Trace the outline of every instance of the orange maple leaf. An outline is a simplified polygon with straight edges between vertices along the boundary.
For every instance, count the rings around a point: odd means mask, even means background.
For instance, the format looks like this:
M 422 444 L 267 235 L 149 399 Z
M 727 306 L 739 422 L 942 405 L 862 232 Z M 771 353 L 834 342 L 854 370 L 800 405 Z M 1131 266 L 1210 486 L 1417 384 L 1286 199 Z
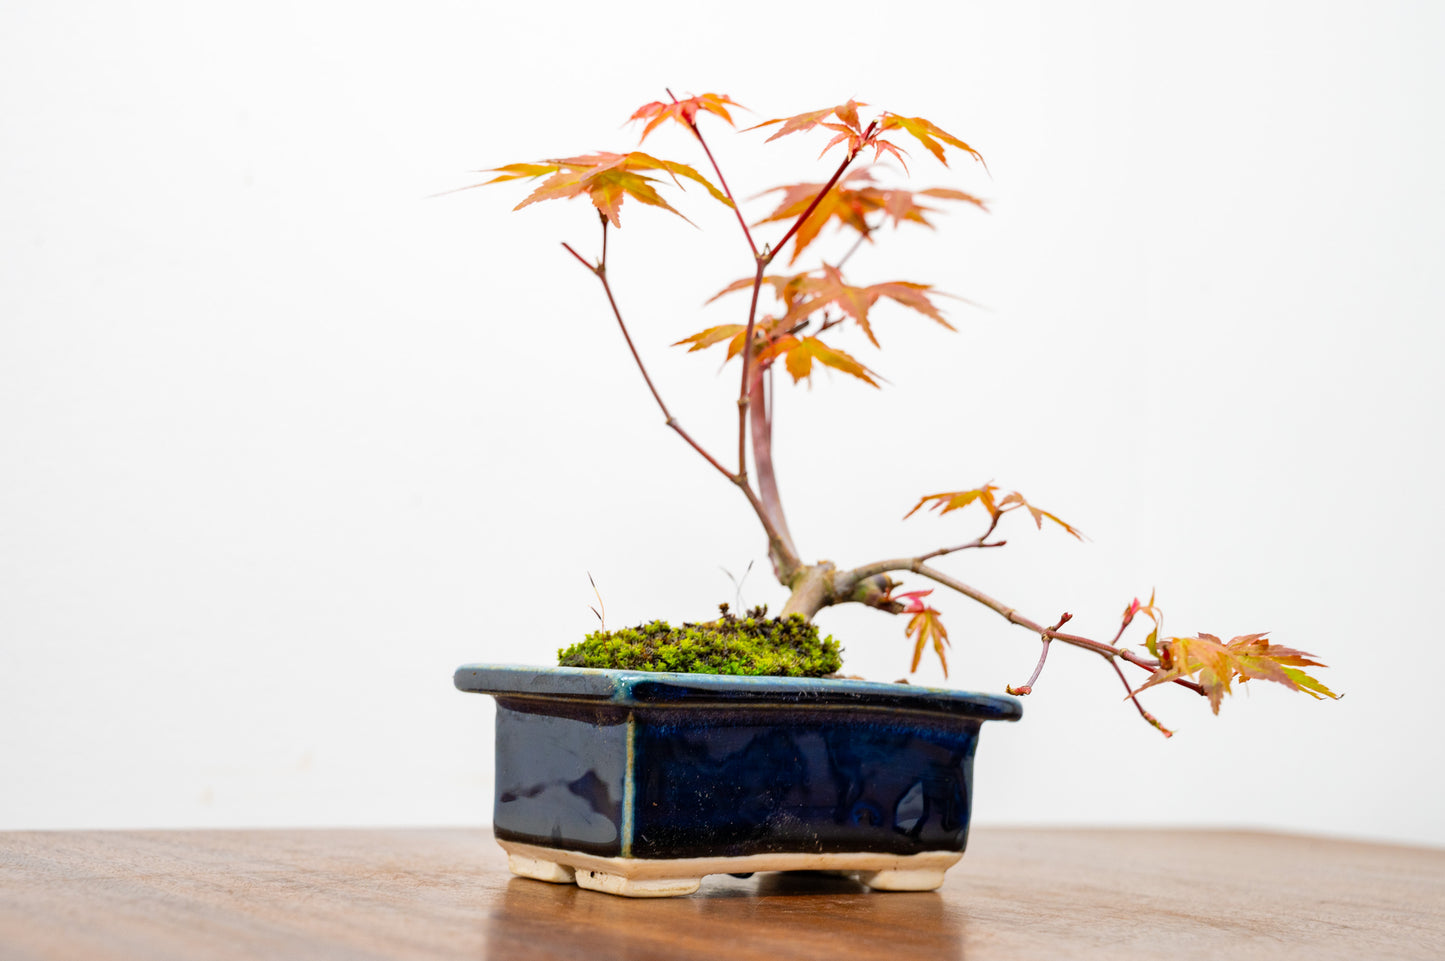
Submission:
M 823 153 L 838 143 L 847 143 L 850 158 L 866 147 L 873 146 L 876 161 L 885 150 L 898 159 L 907 170 L 903 149 L 881 135 L 891 130 L 898 130 L 910 135 L 947 167 L 945 144 L 965 151 L 982 163 L 983 158 L 976 150 L 960 139 L 922 117 L 909 117 L 885 111 L 879 118 L 863 128 L 856 109 L 867 105 L 850 99 L 842 105 L 766 121 L 748 129 L 756 129 L 776 124 L 783 124 L 768 140 L 773 140 L 792 133 L 810 130 L 819 126 L 835 131 L 835 135 L 824 148 Z M 837 121 L 829 124 L 829 116 Z
M 899 281 L 888 282 L 862 287 L 847 284 L 838 268 L 825 264 L 820 272 L 806 272 L 793 275 L 765 275 L 763 280 L 784 303 L 785 313 L 778 323 L 779 328 L 796 331 L 797 326 L 814 314 L 830 306 L 837 306 L 844 315 L 853 319 L 875 347 L 880 345 L 873 331 L 869 312 L 878 300 L 886 298 L 925 315 L 950 330 L 954 330 L 929 297 L 947 294 L 934 291 L 931 285 Z M 709 299 L 709 303 L 728 293 L 750 289 L 755 280 L 748 278 L 733 282 Z
M 795 382 L 811 378 L 814 361 L 852 376 L 878 389 L 879 385 L 875 379 L 876 374 L 844 351 L 829 346 L 819 339 L 811 336 L 798 337 L 785 333 L 773 340 L 759 355 L 759 365 L 766 365 L 780 355 L 784 358 L 784 366 Z
M 947 167 L 947 161 L 943 143 L 966 151 L 982 164 L 983 158 L 976 150 L 960 139 L 938 127 L 927 119 L 916 117 L 906 117 L 891 113 L 884 113 L 879 125 L 880 132 L 897 129 L 907 133 L 916 139 Z
M 989 482 L 980 488 L 926 495 L 905 515 L 904 520 L 926 506 L 942 515 L 978 503 L 987 511 L 992 522 L 996 524 L 1006 512 L 1022 508 L 1027 510 L 1041 530 L 1043 519 L 1049 519 L 1079 540 L 1084 540 L 1083 535 L 1075 528 L 1051 512 L 1034 507 L 1017 490 L 999 498 L 995 496 L 1001 489 Z
M 1340 697 L 1322 683 L 1299 668 L 1309 666 L 1325 666 L 1303 651 L 1271 644 L 1263 633 L 1238 636 L 1225 643 L 1216 636 L 1202 633 L 1192 638 L 1170 638 L 1158 645 L 1160 666 L 1133 694 L 1180 677 L 1194 677 L 1208 696 L 1213 713 L 1217 715 L 1224 695 L 1231 693 L 1231 683 L 1236 677 L 1242 682 L 1255 678 L 1273 681 L 1317 699 Z
M 513 209 L 518 209 L 543 200 L 566 199 L 587 195 L 598 210 L 614 226 L 620 228 L 620 205 L 629 196 L 645 204 L 660 207 L 687 219 L 660 196 L 652 185 L 659 180 L 645 175 L 641 171 L 663 171 L 681 188 L 680 176 L 703 185 L 714 198 L 730 207 L 734 206 L 727 196 L 693 168 L 681 163 L 659 159 L 638 150 L 625 154 L 604 152 L 532 163 L 513 164 L 487 170 L 499 175 L 477 186 L 520 179 L 548 178 Z
M 776 124 L 782 124 L 781 128 L 770 136 L 767 143 L 793 133 L 810 130 L 823 123 L 831 116 L 836 118 L 841 126 L 856 132 L 862 136 L 857 109 L 868 105 L 851 99 L 840 105 L 802 113 L 790 117 L 771 119 L 744 129 L 749 130 L 759 129 Z
M 807 272 L 793 275 L 765 275 L 762 282 L 772 289 L 774 294 L 789 311 L 805 297 L 804 286 L 809 278 Z M 705 303 L 711 303 L 728 294 L 742 290 L 750 290 L 756 280 L 752 276 L 731 283 L 708 299 Z
M 916 640 L 909 673 L 917 671 L 925 648 L 930 642 L 940 662 L 945 678 L 949 675 L 946 659 L 946 647 L 950 646 L 947 631 L 941 620 L 939 611 L 931 607 L 924 607 L 911 617 L 906 628 L 905 636 Z
M 794 247 L 789 263 L 793 265 L 829 221 L 836 220 L 840 229 L 849 227 L 871 241 L 871 234 L 878 224 L 869 224 L 868 216 L 880 212 L 883 219 L 891 219 L 896 227 L 906 221 L 933 228 L 926 215 L 939 211 L 917 202 L 914 197 L 925 196 L 971 203 L 986 210 L 984 202 L 971 194 L 947 188 L 935 188 L 916 192 L 898 189 L 882 189 L 876 186 L 872 175 L 867 169 L 858 169 L 844 176 L 820 201 L 794 236 Z M 761 194 L 782 193 L 783 197 L 772 213 L 755 224 L 793 220 L 805 212 L 826 184 L 820 183 L 800 183 L 776 187 Z
M 881 128 L 877 119 L 864 128 L 858 114 L 858 108 L 868 105 L 851 99 L 841 105 L 802 113 L 789 117 L 772 119 L 746 129 L 751 130 L 778 124 L 783 124 L 766 142 L 770 142 L 786 135 L 819 127 L 833 131 L 834 135 L 820 153 L 820 157 L 837 144 L 846 144 L 850 160 L 868 146 L 873 146 L 875 162 L 885 150 L 896 157 L 907 170 L 902 151 L 890 142 L 880 139 Z M 830 123 L 828 117 L 835 118 Z
M 735 124 L 727 110 L 727 106 L 742 107 L 725 95 L 707 93 L 682 100 L 668 103 L 657 101 L 646 104 L 633 113 L 628 121 L 648 120 L 639 139 L 640 144 L 649 134 L 665 121 L 672 120 L 693 130 L 697 115 L 701 110 L 722 117 L 730 126 Z
M 1053 513 L 1038 508 L 1028 503 L 1022 495 L 1016 491 L 1009 494 L 999 501 L 998 506 L 1001 513 L 1020 507 L 1026 509 L 1035 521 L 1037 529 L 1042 530 L 1042 520 L 1046 518 L 1063 528 L 1068 533 L 1080 540 L 1084 539 L 1082 534 L 1076 529 Z

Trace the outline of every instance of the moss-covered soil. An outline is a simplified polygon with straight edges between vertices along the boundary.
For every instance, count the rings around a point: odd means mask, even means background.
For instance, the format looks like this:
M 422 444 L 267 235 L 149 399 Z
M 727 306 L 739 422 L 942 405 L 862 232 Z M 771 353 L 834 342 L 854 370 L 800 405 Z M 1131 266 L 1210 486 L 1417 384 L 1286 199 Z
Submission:
M 784 618 L 767 618 L 765 606 L 749 610 L 743 618 L 732 614 L 724 603 L 718 620 L 673 628 L 665 621 L 655 621 L 632 628 L 594 632 L 579 643 L 559 651 L 559 664 L 565 666 L 689 673 L 815 677 L 836 673 L 841 666 L 840 645 L 831 637 L 820 639 L 816 627 L 797 614 Z

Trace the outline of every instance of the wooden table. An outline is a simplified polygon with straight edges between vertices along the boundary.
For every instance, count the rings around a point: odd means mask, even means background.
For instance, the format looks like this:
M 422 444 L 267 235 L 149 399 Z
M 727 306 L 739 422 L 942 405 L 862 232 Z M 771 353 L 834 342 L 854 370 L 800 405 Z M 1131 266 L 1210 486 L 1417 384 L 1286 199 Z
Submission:
M 848 879 L 786 875 L 707 879 L 698 894 L 679 899 L 638 901 L 511 877 L 488 832 L 477 829 L 54 832 L 0 833 L 0 958 L 7 959 L 459 959 L 828 959 L 1130 959 L 1445 959 L 1445 851 L 1250 833 L 1092 830 L 999 830 L 975 829 L 968 853 L 939 893 L 869 893 Z

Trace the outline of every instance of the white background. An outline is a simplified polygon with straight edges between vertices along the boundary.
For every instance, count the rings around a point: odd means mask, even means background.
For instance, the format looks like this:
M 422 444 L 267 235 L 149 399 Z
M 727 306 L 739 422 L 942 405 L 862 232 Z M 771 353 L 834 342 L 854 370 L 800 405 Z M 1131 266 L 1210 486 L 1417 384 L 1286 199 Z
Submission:
M 899 519 L 921 494 L 997 481 L 1082 527 L 1088 543 L 1013 523 L 1008 548 L 954 558 L 949 570 L 1044 622 L 1070 610 L 1080 631 L 1108 637 L 1128 599 L 1157 588 L 1171 634 L 1260 632 L 1321 655 L 1341 702 L 1318 702 L 1257 682 L 1214 716 L 1184 690 L 1155 691 L 1149 706 L 1180 733 L 1168 742 L 1134 716 L 1102 661 L 1057 649 L 1020 724 L 990 726 L 979 751 L 976 823 L 1230 825 L 1445 845 L 1438 702 L 1441 506 L 1445 117 L 1444 8 L 1434 3 L 708 4 L 616 8 L 583 3 L 370 5 L 259 0 L 225 7 L 179 3 L 7 3 L 0 24 L 0 828 L 482 823 L 489 815 L 490 700 L 453 691 L 450 672 L 463 661 L 543 662 L 595 625 L 588 571 L 601 588 L 610 624 L 706 618 L 752 560 L 743 600 L 781 605 L 745 503 L 662 425 L 591 279 L 557 244 L 596 253 L 596 221 L 582 201 L 511 210 L 525 186 L 431 195 L 478 181 L 477 168 L 635 144 L 626 116 L 665 90 L 726 92 L 765 119 L 857 98 L 934 121 L 977 145 L 989 162 L 943 168 L 915 149 L 915 186 L 954 185 L 989 197 L 992 213 L 950 212 L 935 233 L 904 229 L 849 263 L 856 281 L 923 280 L 973 301 L 948 304 L 958 335 L 902 311 L 877 311 L 884 351 L 846 344 L 891 381 L 883 392 L 828 376 L 779 400 L 779 474 L 801 551 L 848 565 L 974 537 L 976 517 Z M 751 267 L 725 211 L 694 190 L 671 196 L 701 227 L 627 203 L 611 270 L 640 347 L 676 416 L 715 452 L 731 450 L 733 372 L 666 345 L 708 324 L 736 321 L 743 298 L 702 309 L 703 298 Z M 941 599 L 954 640 L 951 685 L 995 691 L 1029 676 L 1037 640 L 965 601 Z M 708 128 L 737 192 L 827 175 L 818 140 L 774 143 Z M 857 672 L 892 680 L 907 669 L 901 620 L 866 610 L 825 613 Z M 649 139 L 653 153 L 702 164 L 683 135 Z

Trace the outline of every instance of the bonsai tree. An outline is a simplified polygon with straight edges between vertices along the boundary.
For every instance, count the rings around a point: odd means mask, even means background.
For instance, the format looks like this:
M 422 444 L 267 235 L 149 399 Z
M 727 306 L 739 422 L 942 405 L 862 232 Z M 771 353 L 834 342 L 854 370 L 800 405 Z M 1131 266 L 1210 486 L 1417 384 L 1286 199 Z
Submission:
M 874 311 L 886 301 L 954 330 L 935 301 L 941 295 L 931 285 L 908 280 L 855 285 L 843 268 L 886 224 L 931 226 L 939 201 L 986 209 L 980 197 L 944 186 L 914 191 L 883 185 L 884 159 L 908 171 L 909 152 L 920 148 L 947 168 L 951 154 L 982 165 L 979 151 L 927 119 L 886 111 L 865 115 L 866 104 L 856 101 L 762 122 L 743 131 L 772 130 L 765 143 L 798 133 L 828 136 L 820 156 L 837 157 L 825 180 L 777 185 L 757 196 L 773 197 L 774 209 L 750 223 L 709 147 L 698 121 L 733 126 L 734 100 L 711 92 L 679 100 L 668 91 L 669 100 L 647 103 L 630 116 L 642 125 L 638 146 L 665 123 L 689 130 L 712 174 L 635 149 L 626 153 L 600 152 L 491 168 L 488 183 L 541 179 L 515 210 L 545 200 L 588 198 L 602 230 L 595 260 L 563 242 L 565 253 L 595 276 L 628 350 L 670 429 L 747 501 L 763 532 L 774 575 L 791 592 L 778 618 L 767 623 L 758 609 L 739 619 L 723 608 L 723 618 L 674 632 L 659 622 L 626 632 L 599 632 L 571 653 L 572 663 L 652 666 L 666 670 L 825 674 L 837 669 L 837 644 L 818 641 L 812 618 L 833 605 L 859 604 L 904 617 L 904 631 L 913 644 L 911 672 L 930 648 L 947 674 L 948 633 L 931 596 L 940 588 L 984 606 L 1041 640 L 1033 675 L 1009 694 L 1029 695 L 1056 641 L 1099 656 L 1111 666 L 1141 716 L 1167 736 L 1172 733 L 1139 703 L 1138 693 L 1168 682 L 1207 697 L 1214 714 L 1236 681 L 1269 680 L 1317 698 L 1337 696 L 1302 668 L 1321 665 L 1310 655 L 1251 633 L 1225 641 L 1213 635 L 1164 636 L 1156 599 L 1130 601 L 1112 633 L 1093 637 L 1067 631 L 1068 612 L 1048 622 L 1031 618 L 943 570 L 937 563 L 952 554 L 1005 546 L 997 534 L 1010 513 L 1080 538 L 1079 531 L 1058 516 L 993 483 L 922 495 L 907 514 L 969 510 L 978 518 L 981 534 L 952 546 L 840 568 L 829 561 L 809 561 L 791 535 L 774 468 L 775 407 L 769 401 L 777 380 L 808 381 L 821 366 L 879 389 L 877 372 L 837 345 L 837 334 L 852 327 L 875 348 Z M 705 328 L 675 341 L 690 352 L 721 350 L 738 371 L 736 442 L 723 452 L 705 445 L 685 428 L 659 393 L 631 336 L 609 278 L 607 257 L 610 233 L 621 228 L 621 207 L 629 199 L 679 215 L 662 191 L 696 186 L 733 213 L 750 272 L 710 298 L 741 295 L 737 322 Z M 854 235 L 854 242 L 837 261 L 806 265 L 815 240 L 830 226 Z M 739 642 L 770 641 L 795 653 L 760 666 L 739 664 Z M 1137 620 L 1152 626 L 1139 649 L 1122 646 L 1123 633 Z M 907 574 L 937 586 L 900 592 Z M 663 635 L 677 644 L 659 654 Z

